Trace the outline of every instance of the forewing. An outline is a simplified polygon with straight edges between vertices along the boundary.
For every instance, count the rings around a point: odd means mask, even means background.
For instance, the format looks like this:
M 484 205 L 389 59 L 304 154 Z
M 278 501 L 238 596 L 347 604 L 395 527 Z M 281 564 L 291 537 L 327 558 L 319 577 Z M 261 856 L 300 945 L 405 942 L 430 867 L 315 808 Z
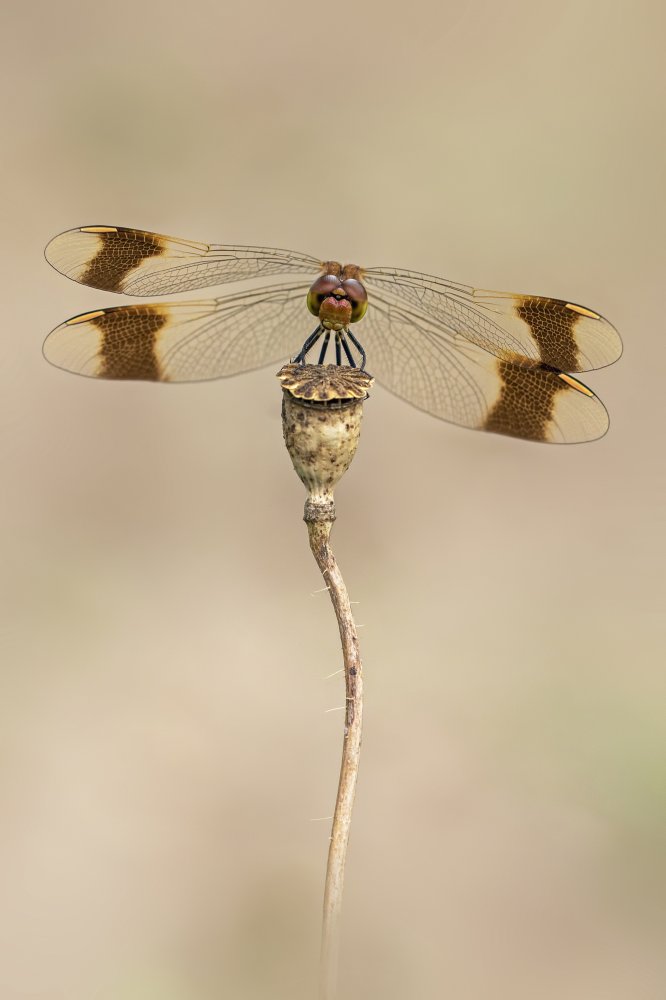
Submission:
M 366 315 L 355 332 L 367 351 L 368 367 L 379 383 L 414 406 L 444 420 L 463 426 L 536 441 L 555 443 L 572 443 L 593 440 L 602 436 L 608 428 L 608 415 L 601 401 L 585 386 L 567 374 L 536 361 L 508 361 L 486 351 L 462 336 L 445 333 L 430 321 L 407 313 L 375 295 Z
M 287 286 L 274 286 L 214 299 L 168 303 L 157 303 L 123 306 L 86 313 L 68 320 L 50 333 L 44 344 L 45 358 L 56 366 L 78 374 L 99 378 L 179 382 L 197 381 L 230 376 L 284 360 L 296 353 L 317 322 L 307 310 L 305 298 L 309 285 L 300 284 Z
M 320 270 L 320 261 L 308 255 L 281 249 L 209 245 L 122 227 L 91 226 L 67 231 L 55 237 L 45 249 L 46 260 L 59 272 L 83 284 L 109 291 L 141 296 L 182 292 L 218 284 L 285 273 L 312 273 Z
M 375 288 L 386 298 L 408 311 L 414 309 L 429 319 L 444 333 L 461 336 L 506 361 L 524 360 L 541 362 L 567 372 L 581 372 L 603 367 L 616 361 L 622 353 L 622 344 L 618 333 L 610 323 L 591 309 L 559 299 L 476 289 L 425 274 L 390 268 L 372 268 L 363 273 L 370 293 Z

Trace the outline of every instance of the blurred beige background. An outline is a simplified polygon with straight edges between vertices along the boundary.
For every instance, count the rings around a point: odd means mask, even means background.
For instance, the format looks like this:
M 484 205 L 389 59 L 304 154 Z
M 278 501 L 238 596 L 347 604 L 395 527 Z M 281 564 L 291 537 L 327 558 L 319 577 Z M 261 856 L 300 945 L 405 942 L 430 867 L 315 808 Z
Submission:
M 0 32 L 3 116 L 1 449 L 3 473 L 0 905 L 1 1000 L 303 1000 L 313 997 L 328 822 L 339 766 L 342 699 L 337 631 L 301 523 L 304 493 L 281 442 L 279 389 L 271 369 L 233 380 L 190 386 L 96 383 L 52 369 L 41 359 L 41 340 L 63 318 L 115 300 L 61 278 L 42 260 L 43 245 L 58 231 L 87 223 L 137 226 L 204 241 L 275 245 L 366 263 L 410 267 L 481 286 L 562 296 L 600 310 L 618 326 L 626 345 L 620 364 L 587 377 L 611 411 L 611 432 L 596 444 L 557 449 L 462 430 L 426 417 L 377 388 L 368 406 L 357 460 L 339 489 L 335 547 L 363 625 L 367 725 L 345 897 L 342 995 L 348 1000 L 662 1000 L 666 992 L 666 712 L 664 670 L 664 14 L 658 2 L 357 3 L 124 2 L 87 4 L 5 4 Z

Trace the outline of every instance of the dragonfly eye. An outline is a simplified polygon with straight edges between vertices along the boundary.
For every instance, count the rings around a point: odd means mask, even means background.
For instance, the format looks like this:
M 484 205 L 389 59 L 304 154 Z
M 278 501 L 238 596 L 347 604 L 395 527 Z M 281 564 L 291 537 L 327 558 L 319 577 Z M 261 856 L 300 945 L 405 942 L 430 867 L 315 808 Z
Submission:
M 351 318 L 351 322 L 355 322 L 363 318 L 367 310 L 368 300 L 366 289 L 360 281 L 352 278 L 344 279 L 341 286 L 352 307 Z
M 321 275 L 313 284 L 310 289 L 307 296 L 307 305 L 310 312 L 315 316 L 319 317 L 321 306 L 324 300 L 340 287 L 340 280 L 339 276 L 331 275 Z

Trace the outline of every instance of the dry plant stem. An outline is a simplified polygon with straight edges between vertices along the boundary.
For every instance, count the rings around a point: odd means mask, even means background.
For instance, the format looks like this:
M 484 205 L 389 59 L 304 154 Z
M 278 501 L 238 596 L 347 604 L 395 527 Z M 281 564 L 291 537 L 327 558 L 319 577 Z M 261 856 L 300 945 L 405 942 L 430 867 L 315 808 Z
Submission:
M 329 543 L 330 532 L 335 515 L 331 508 L 317 512 L 310 499 L 306 505 L 306 517 L 310 546 L 328 588 L 338 623 L 343 652 L 346 693 L 345 724 L 341 769 L 328 856 L 324 898 L 320 972 L 320 1000 L 334 1000 L 336 993 L 339 945 L 339 926 L 342 901 L 345 864 L 359 764 L 362 730 L 362 672 L 357 635 L 347 591 Z
M 362 676 L 357 634 L 345 585 L 329 544 L 330 534 L 335 517 L 333 489 L 353 460 L 359 439 L 363 404 L 373 383 L 372 375 L 352 366 L 288 364 L 277 373 L 283 388 L 282 420 L 284 440 L 296 472 L 308 491 L 304 516 L 308 529 L 310 546 L 330 594 L 338 623 L 342 646 L 346 689 L 345 724 L 341 769 L 328 856 L 324 898 L 320 974 L 320 1000 L 336 1000 L 340 918 L 346 855 L 360 756 L 362 718 Z

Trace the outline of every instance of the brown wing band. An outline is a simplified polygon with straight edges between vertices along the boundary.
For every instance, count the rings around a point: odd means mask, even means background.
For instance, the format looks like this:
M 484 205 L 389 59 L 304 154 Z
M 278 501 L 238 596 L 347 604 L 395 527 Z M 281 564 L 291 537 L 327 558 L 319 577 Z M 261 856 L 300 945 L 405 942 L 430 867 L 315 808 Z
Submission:
M 516 308 L 517 315 L 528 325 L 539 348 L 541 360 L 546 364 L 556 363 L 556 367 L 565 371 L 577 371 L 579 364 L 578 349 L 575 336 L 575 327 L 581 314 L 568 308 L 565 304 L 555 300 L 526 296 L 522 296 Z
M 99 357 L 100 361 L 99 377 L 114 379 L 139 379 L 155 381 L 164 381 L 155 349 L 159 332 L 168 320 L 154 306 L 141 306 L 131 310 L 124 308 L 108 310 L 90 320 L 100 331 Z
M 553 414 L 554 401 L 557 393 L 567 388 L 565 382 L 556 377 L 559 373 L 543 366 L 528 368 L 498 360 L 497 369 L 503 384 L 499 397 L 489 413 L 483 426 L 484 430 L 526 439 L 540 441 L 547 441 L 547 428 Z M 529 378 L 529 392 L 527 388 Z
M 165 251 L 158 235 L 130 230 L 118 229 L 107 231 L 96 231 L 96 235 L 101 242 L 98 250 L 79 279 L 81 283 L 113 292 L 122 292 L 122 282 L 144 259 L 162 255 Z

